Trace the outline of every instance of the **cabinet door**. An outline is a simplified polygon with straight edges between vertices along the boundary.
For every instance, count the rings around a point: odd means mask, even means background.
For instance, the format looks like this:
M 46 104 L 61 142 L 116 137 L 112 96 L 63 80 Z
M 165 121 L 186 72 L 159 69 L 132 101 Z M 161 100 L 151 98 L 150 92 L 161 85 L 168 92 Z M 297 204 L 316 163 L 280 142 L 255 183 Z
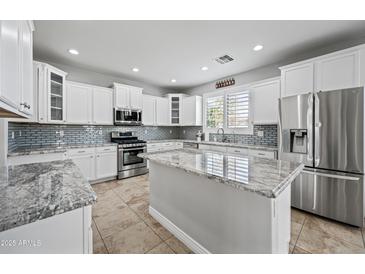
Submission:
M 170 101 L 170 124 L 173 125 L 180 125 L 181 121 L 180 122 L 181 116 L 181 103 L 182 97 L 180 96 L 173 96 L 173 95 L 169 97 Z
M 66 106 L 65 82 L 65 75 L 59 71 L 55 69 L 47 67 L 46 71 L 47 75 L 46 82 L 47 86 L 48 102 L 48 122 L 55 123 L 66 123 L 66 109 L 65 104 Z
M 130 90 L 128 86 L 123 86 L 119 85 L 115 87 L 115 107 L 120 108 L 129 108 L 130 106 Z
M 159 125 L 170 125 L 169 120 L 170 115 L 169 114 L 169 99 L 167 98 L 157 97 L 156 100 L 156 124 Z
M 111 125 L 113 124 L 113 94 L 111 89 L 96 87 L 94 87 L 93 90 L 93 122 L 94 124 Z
M 20 102 L 21 98 L 21 79 L 19 71 L 20 63 L 20 46 L 19 42 L 20 30 L 20 21 L 8 20 L 4 20 L 0 22 L 1 32 L 0 39 L 0 51 L 1 49 L 0 58 L 1 66 L 0 71 L 1 75 L 0 76 L 0 99 L 5 103 L 14 108 L 14 112 L 21 108 Z
M 324 91 L 356 87 L 360 86 L 359 77 L 359 55 L 358 51 L 349 53 L 322 59 L 316 62 L 316 91 Z
M 92 88 L 88 86 L 80 84 L 74 83 L 67 83 L 67 102 L 66 106 L 67 110 L 67 122 L 77 124 L 90 124 L 92 119 L 91 120 L 92 94 Z
M 265 124 L 269 123 L 270 124 L 278 122 L 278 101 L 280 94 L 280 81 L 272 81 L 270 82 L 261 84 L 252 88 L 253 98 L 254 98 L 253 102 L 254 122 L 258 124 Z
M 143 95 L 142 116 L 142 121 L 144 125 L 155 125 L 156 123 L 155 119 L 156 113 L 155 115 L 156 109 L 155 107 L 156 103 L 156 98 L 153 96 L 147 95 Z
M 96 163 L 96 179 L 98 179 L 110 177 L 117 176 L 117 153 L 115 152 L 111 152 L 107 153 L 101 153 L 97 154 Z
M 135 109 L 142 109 L 142 89 L 140 88 L 135 88 L 131 87 L 130 90 L 130 95 L 129 93 L 130 99 L 130 108 Z
M 302 94 L 313 92 L 314 88 L 314 63 L 306 63 L 288 68 L 282 70 L 281 77 L 282 91 L 281 96 L 284 97 L 293 95 Z
M 183 99 L 182 106 L 182 125 L 188 126 L 195 125 L 196 110 L 195 97 L 193 96 L 189 97 L 187 97 Z
M 21 108 L 20 110 L 24 113 L 28 115 L 32 115 L 34 111 L 33 92 L 33 49 L 32 30 L 30 26 L 28 21 L 21 21 L 21 53 L 21 77 L 22 81 L 21 82 Z
M 86 154 L 81 155 L 75 155 L 70 157 L 76 165 L 81 171 L 81 172 L 88 181 L 96 179 L 95 178 L 94 172 L 95 168 L 95 162 L 94 155 L 90 154 Z

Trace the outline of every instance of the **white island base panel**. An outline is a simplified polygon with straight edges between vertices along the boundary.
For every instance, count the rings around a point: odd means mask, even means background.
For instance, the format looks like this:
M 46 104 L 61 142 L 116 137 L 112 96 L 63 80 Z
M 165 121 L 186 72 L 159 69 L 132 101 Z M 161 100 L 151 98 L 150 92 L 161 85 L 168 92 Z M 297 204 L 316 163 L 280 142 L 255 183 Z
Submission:
M 0 254 L 69 254 L 92 253 L 92 234 L 91 223 L 92 219 L 91 214 L 91 206 L 86 206 L 34 222 L 0 232 Z
M 251 254 L 258 253 L 288 253 L 290 237 L 290 185 L 276 198 L 268 198 L 253 192 L 236 189 L 203 176 L 199 176 L 180 169 L 166 166 L 150 161 L 150 172 L 149 176 L 150 186 L 150 206 L 149 211 L 151 215 L 176 237 L 189 247 L 195 253 L 216 253 L 220 254 L 245 253 Z

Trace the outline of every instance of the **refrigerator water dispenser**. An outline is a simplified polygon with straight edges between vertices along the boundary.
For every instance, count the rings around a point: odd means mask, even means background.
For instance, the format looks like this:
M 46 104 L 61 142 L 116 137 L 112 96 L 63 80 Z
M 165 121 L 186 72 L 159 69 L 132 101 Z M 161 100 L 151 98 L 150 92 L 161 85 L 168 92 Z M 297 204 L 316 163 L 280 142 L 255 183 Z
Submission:
M 307 154 L 307 130 L 305 129 L 291 129 L 290 132 L 290 152 L 296 153 L 300 153 Z

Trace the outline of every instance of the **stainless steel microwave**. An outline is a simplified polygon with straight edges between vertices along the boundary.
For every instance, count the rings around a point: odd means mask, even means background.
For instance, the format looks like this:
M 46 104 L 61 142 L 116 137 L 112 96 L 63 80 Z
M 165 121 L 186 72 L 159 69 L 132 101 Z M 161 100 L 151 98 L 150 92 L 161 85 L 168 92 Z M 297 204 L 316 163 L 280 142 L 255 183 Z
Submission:
M 142 125 L 142 110 L 126 109 L 119 108 L 115 108 L 114 111 L 114 124 L 117 125 Z

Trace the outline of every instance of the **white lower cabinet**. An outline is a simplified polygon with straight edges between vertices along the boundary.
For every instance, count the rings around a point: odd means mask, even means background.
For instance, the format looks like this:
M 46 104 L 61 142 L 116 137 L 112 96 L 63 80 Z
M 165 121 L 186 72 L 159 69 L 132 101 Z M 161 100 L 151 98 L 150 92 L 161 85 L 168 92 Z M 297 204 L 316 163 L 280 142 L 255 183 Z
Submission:
M 100 152 L 97 152 L 96 157 L 96 179 L 106 178 L 116 176 L 117 174 L 117 159 L 116 152 L 114 151 L 104 151 Z
M 101 147 L 81 149 L 76 149 L 68 150 L 68 155 L 80 169 L 82 173 L 86 178 L 90 182 L 96 181 L 100 181 L 104 179 L 117 176 L 117 146 L 108 146 L 106 147 Z
M 91 149 L 76 149 L 70 150 L 68 151 L 69 159 L 73 160 L 73 161 L 79 168 L 82 173 L 88 181 L 91 181 L 95 179 L 95 152 L 93 148 Z
M 23 225 L 7 230 L 0 232 L 0 241 L 5 243 L 10 241 L 21 242 L 25 240 L 31 241 L 35 241 L 35 246 L 23 245 L 16 245 L 15 248 L 9 248 L 5 246 L 0 246 L 0 254 L 66 254 L 64 253 L 73 254 L 92 253 L 92 234 L 91 224 L 92 220 L 91 205 L 80 208 L 27 224 Z
M 258 150 L 250 149 L 249 151 L 249 155 L 252 156 L 264 158 L 271 159 L 276 159 L 276 153 L 274 151 L 270 151 Z

